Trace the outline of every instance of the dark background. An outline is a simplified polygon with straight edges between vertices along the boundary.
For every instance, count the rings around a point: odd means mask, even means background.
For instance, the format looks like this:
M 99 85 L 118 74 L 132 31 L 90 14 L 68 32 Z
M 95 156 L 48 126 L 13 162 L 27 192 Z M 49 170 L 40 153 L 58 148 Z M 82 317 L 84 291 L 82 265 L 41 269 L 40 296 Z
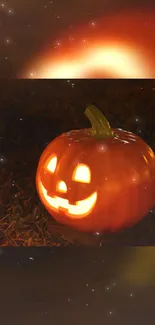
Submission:
M 52 323 L 57 325 L 62 324 L 71 325 L 104 324 L 128 325 L 132 324 L 153 325 L 155 314 L 154 306 L 155 300 L 155 248 L 133 248 L 113 247 L 111 248 L 90 249 L 78 248 L 13 248 L 5 248 L 0 250 L 0 285 L 1 289 L 0 302 L 0 312 L 2 324 L 6 325 L 11 322 L 18 325 L 22 324 L 47 325 Z
M 154 147 L 155 87 L 155 80 L 71 80 L 73 81 L 60 80 L 0 80 L 0 106 L 1 118 L 0 125 L 1 145 L 1 152 L 10 154 L 10 149 L 12 152 L 12 159 L 18 147 L 18 139 L 24 151 L 29 147 L 29 150 L 33 149 L 37 142 L 43 147 L 54 137 L 70 129 L 86 127 L 90 126 L 89 122 L 83 113 L 88 104 L 95 104 L 101 109 L 109 121 L 112 127 L 122 127 L 138 133 Z

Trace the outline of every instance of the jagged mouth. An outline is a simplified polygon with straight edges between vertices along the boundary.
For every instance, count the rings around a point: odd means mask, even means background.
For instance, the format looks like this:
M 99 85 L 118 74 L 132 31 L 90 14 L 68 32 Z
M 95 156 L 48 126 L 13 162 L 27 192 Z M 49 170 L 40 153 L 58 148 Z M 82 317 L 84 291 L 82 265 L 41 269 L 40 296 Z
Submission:
M 85 199 L 76 202 L 75 205 L 70 204 L 68 200 L 57 196 L 52 197 L 47 194 L 47 190 L 46 190 L 41 182 L 40 183 L 40 191 L 45 199 L 49 206 L 55 210 L 64 209 L 67 215 L 72 218 L 79 217 L 84 217 L 88 215 L 91 212 L 95 205 L 97 200 L 97 192 L 95 192 Z

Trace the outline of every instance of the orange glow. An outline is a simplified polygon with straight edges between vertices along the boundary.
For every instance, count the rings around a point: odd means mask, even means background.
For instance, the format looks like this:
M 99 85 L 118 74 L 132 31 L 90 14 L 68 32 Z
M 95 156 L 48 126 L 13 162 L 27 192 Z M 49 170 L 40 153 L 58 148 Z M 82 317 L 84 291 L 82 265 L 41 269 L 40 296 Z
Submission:
M 63 193 L 66 193 L 67 191 L 67 187 L 64 181 L 60 181 L 57 186 L 57 190 Z
M 30 66 L 26 68 L 23 76 L 27 78 L 57 78 L 61 79 L 84 78 L 155 78 L 155 18 L 155 10 L 150 11 L 148 10 L 137 9 L 137 10 L 125 12 L 117 13 L 103 17 L 103 19 L 98 20 L 92 30 L 83 25 L 77 33 L 75 29 L 74 41 L 70 43 L 66 40 L 62 40 L 61 45 L 58 49 L 43 49 L 34 60 Z
M 57 165 L 57 157 L 56 156 L 51 159 L 50 160 L 47 165 L 48 172 L 49 171 L 51 172 L 54 173 Z
M 75 171 L 73 173 L 73 180 L 76 181 L 84 183 L 90 183 L 91 179 L 91 173 L 89 167 L 83 164 L 79 164 L 75 169 Z
M 46 201 L 50 207 L 51 208 L 58 210 L 59 208 L 63 208 L 66 210 L 66 214 L 72 218 L 82 218 L 87 216 L 91 211 L 94 207 L 96 203 L 97 199 L 97 192 L 95 192 L 87 198 L 85 200 L 77 201 L 75 205 L 73 205 L 69 204 L 68 200 L 55 196 L 56 197 L 51 197 L 47 194 L 47 190 L 44 187 L 40 181 L 39 188 L 40 186 L 40 192 L 43 196 Z
M 136 49 L 125 46 L 119 44 L 114 47 L 113 45 L 105 46 L 99 44 L 94 47 L 87 50 L 87 52 L 77 53 L 77 57 L 71 62 L 68 60 L 59 59 L 55 61 L 45 61 L 38 69 L 36 76 L 36 78 L 41 78 L 52 79 L 50 78 L 62 79 L 83 78 L 93 71 L 99 72 L 103 71 L 107 73 L 111 74 L 116 77 L 133 78 L 149 78 L 149 69 L 145 61 L 145 57 L 140 56 L 136 53 Z

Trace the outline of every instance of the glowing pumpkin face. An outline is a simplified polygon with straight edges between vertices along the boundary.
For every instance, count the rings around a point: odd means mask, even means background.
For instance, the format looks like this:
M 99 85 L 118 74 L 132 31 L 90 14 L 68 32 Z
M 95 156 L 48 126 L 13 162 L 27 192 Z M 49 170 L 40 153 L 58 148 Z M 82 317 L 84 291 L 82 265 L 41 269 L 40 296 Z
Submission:
M 70 204 L 69 200 L 65 197 L 70 196 L 70 190 L 73 190 L 74 185 L 70 184 L 73 182 L 85 184 L 90 184 L 91 180 L 91 172 L 88 166 L 82 164 L 78 164 L 75 168 L 72 175 L 71 181 L 67 182 L 70 187 L 68 188 L 67 183 L 62 180 L 57 180 L 55 190 L 57 194 L 51 196 L 47 193 L 49 192 L 43 185 L 42 181 L 40 181 L 40 188 L 43 194 L 45 200 L 49 207 L 55 210 L 64 209 L 66 215 L 71 217 L 73 216 L 77 218 L 82 216 L 86 216 L 91 211 L 95 204 L 97 199 L 97 193 L 95 192 L 90 195 L 86 198 L 78 201 L 74 204 Z M 58 160 L 56 154 L 50 158 L 48 162 L 45 166 L 44 174 L 47 178 L 51 183 L 51 174 L 55 174 Z M 80 190 L 80 185 L 79 188 Z
M 147 144 L 140 138 L 132 133 L 123 130 L 117 129 L 112 130 L 102 113 L 93 106 L 87 108 L 86 113 L 92 124 L 92 129 L 74 130 L 62 135 L 58 137 L 47 146 L 40 159 L 37 172 L 36 181 L 37 189 L 42 202 L 51 215 L 59 222 L 66 224 L 84 231 L 92 231 L 115 230 L 136 222 L 144 216 L 145 216 L 155 203 L 155 158 L 154 154 Z

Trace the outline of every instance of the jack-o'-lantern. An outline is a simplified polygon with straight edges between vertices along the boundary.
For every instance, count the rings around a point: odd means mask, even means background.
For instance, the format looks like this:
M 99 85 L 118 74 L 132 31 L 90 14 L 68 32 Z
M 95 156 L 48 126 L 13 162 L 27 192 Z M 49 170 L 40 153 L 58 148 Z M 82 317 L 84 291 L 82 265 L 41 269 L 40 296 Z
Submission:
M 36 178 L 37 189 L 42 202 L 50 214 L 60 223 L 72 226 L 82 231 L 86 231 L 91 232 L 108 230 L 113 231 L 133 224 L 145 216 L 155 204 L 155 157 L 153 152 L 149 146 L 139 137 L 132 133 L 121 129 L 112 129 L 103 114 L 95 106 L 91 106 L 86 109 L 85 113 L 92 125 L 92 128 L 71 131 L 59 136 L 48 145 L 41 156 L 38 166 Z

